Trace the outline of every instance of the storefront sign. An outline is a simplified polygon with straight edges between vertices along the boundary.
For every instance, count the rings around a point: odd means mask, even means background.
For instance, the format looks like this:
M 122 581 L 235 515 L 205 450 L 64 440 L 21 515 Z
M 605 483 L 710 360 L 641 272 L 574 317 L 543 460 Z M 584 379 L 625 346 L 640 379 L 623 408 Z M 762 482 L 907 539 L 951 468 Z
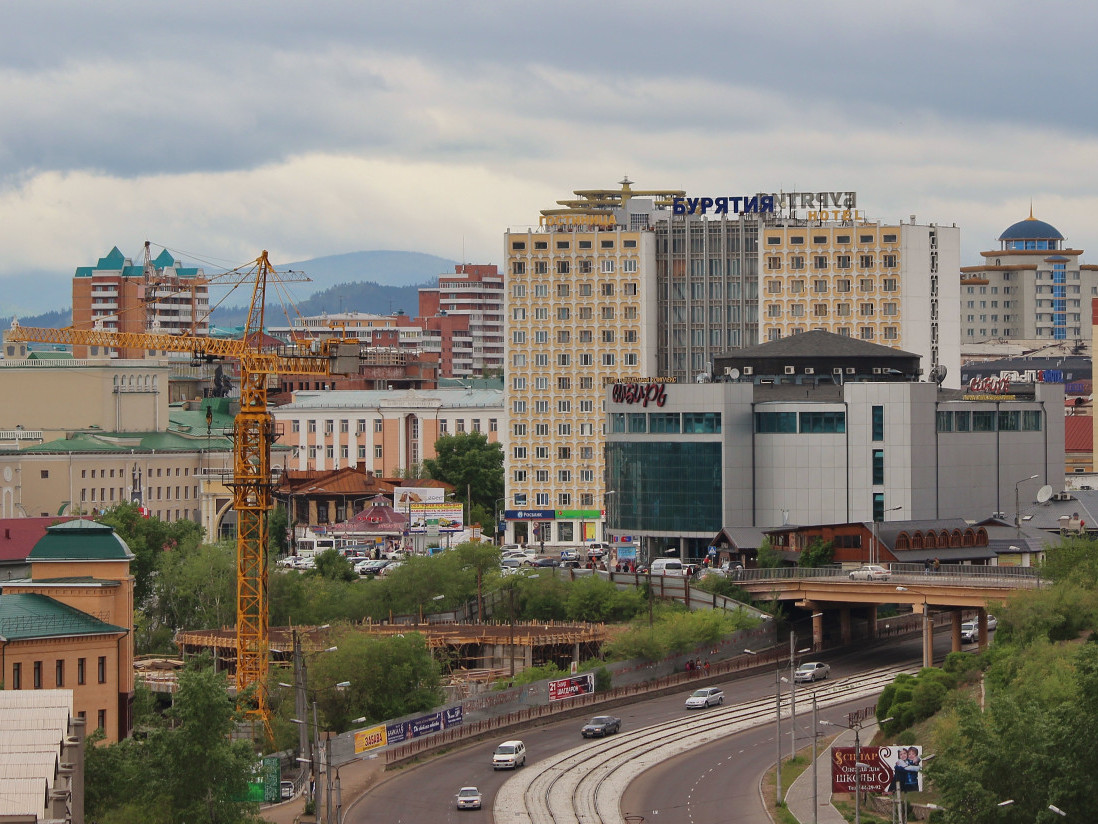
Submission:
M 532 521 L 555 520 L 555 510 L 540 510 L 516 509 L 516 510 L 504 510 L 504 518 L 509 521 Z
M 973 393 L 988 394 L 1004 394 L 1010 391 L 1011 387 L 1011 383 L 1010 379 L 1006 377 L 994 378 L 979 378 L 977 377 L 970 380 L 968 386 L 968 391 Z
M 571 510 L 559 509 L 554 511 L 556 519 L 561 520 L 571 520 L 600 519 L 602 514 L 602 510 Z
M 663 407 L 667 400 L 666 385 L 661 383 L 638 384 L 634 383 L 618 383 L 613 386 L 611 397 L 612 403 L 639 404 L 646 408 L 651 403 L 658 407 Z
M 703 215 L 711 211 L 717 215 L 733 213 L 773 213 L 775 209 L 774 195 L 756 195 L 754 196 L 682 197 L 675 197 L 672 201 L 673 214 L 678 215 L 698 214 Z

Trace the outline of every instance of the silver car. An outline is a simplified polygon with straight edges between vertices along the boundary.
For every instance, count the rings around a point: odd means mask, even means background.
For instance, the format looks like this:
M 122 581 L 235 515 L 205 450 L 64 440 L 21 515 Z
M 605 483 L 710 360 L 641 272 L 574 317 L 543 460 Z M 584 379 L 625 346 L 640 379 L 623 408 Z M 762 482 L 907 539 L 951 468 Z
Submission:
M 822 662 L 806 662 L 798 666 L 794 673 L 794 681 L 799 683 L 802 682 L 813 682 L 826 679 L 829 675 L 830 671 L 830 666 Z
M 891 577 L 891 572 L 883 567 L 878 565 L 866 565 L 854 570 L 849 573 L 849 579 L 853 581 L 859 580 L 868 581 L 888 581 Z

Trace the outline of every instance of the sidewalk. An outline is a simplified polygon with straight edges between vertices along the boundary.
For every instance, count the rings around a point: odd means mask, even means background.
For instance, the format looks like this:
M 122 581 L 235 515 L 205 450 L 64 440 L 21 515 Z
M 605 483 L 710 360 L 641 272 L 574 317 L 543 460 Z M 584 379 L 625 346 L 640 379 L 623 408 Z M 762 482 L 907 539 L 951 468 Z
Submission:
M 382 779 L 385 771 L 385 762 L 384 757 L 355 760 L 338 768 L 337 772 L 342 789 L 343 813 L 358 798 Z M 303 792 L 289 801 L 260 808 L 261 817 L 272 824 L 293 824 L 304 812 L 305 796 Z M 318 795 L 325 791 L 324 775 L 317 788 Z M 335 778 L 333 774 L 333 805 L 336 805 Z
M 812 779 L 813 773 L 811 765 L 790 786 L 785 797 L 787 809 L 801 824 L 846 824 L 846 820 L 830 802 L 832 797 L 831 780 L 830 748 L 826 748 L 817 754 L 816 769 L 818 776 L 818 785 L 816 789 L 816 796 L 819 805 L 814 819 L 813 814 L 814 796 Z M 854 746 L 854 733 L 850 730 L 845 730 L 832 742 L 831 746 Z M 876 724 L 863 727 L 862 731 L 866 740 L 871 740 L 876 730 Z

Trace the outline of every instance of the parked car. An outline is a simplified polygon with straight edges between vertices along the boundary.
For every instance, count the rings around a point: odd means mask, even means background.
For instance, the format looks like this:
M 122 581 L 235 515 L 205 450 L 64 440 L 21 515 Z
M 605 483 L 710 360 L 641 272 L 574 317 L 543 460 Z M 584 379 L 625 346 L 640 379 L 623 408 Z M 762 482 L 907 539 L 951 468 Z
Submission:
M 826 679 L 829 675 L 830 671 L 830 666 L 822 662 L 804 662 L 794 671 L 794 682 L 813 682 Z
M 504 569 L 516 569 L 523 565 L 524 559 L 517 557 L 506 557 L 501 560 L 501 567 Z
M 723 691 L 718 688 L 702 688 L 694 691 L 686 700 L 685 705 L 686 709 L 701 708 L 706 708 L 715 705 L 723 704 Z
M 538 567 L 557 567 L 561 565 L 561 563 L 559 559 L 548 556 L 534 556 L 531 562 L 527 563 L 531 566 Z
M 988 631 L 992 631 L 996 629 L 997 625 L 997 620 L 994 615 L 988 614 L 986 617 L 986 623 Z
M 586 546 L 587 556 L 592 559 L 602 559 L 611 549 L 610 544 L 602 542 L 593 542 Z
M 621 719 L 613 716 L 605 715 L 595 717 L 581 728 L 581 734 L 583 738 L 603 737 L 620 731 Z
M 280 783 L 280 796 L 281 800 L 288 800 L 293 798 L 295 789 L 293 781 L 287 780 L 282 780 Z
M 377 572 L 377 577 L 386 577 L 395 570 L 403 565 L 403 561 L 395 560 L 389 562 Z
M 456 796 L 456 805 L 457 809 L 474 809 L 479 810 L 482 806 L 482 797 L 478 788 L 474 786 L 461 787 Z
M 663 575 L 680 576 L 684 574 L 684 566 L 682 562 L 677 559 L 658 558 L 653 562 L 651 570 L 651 575 Z
M 961 639 L 963 643 L 974 643 L 978 641 L 978 626 L 976 622 L 969 621 L 961 624 Z
M 857 580 L 870 581 L 888 581 L 891 577 L 891 572 L 883 567 L 878 565 L 866 565 L 854 570 L 849 573 L 849 579 L 853 581 Z
M 560 562 L 573 561 L 579 561 L 579 550 L 566 548 L 560 551 Z
M 365 559 L 355 563 L 353 569 L 360 575 L 366 576 L 371 575 L 379 575 L 385 567 L 389 566 L 391 562 L 384 559 L 375 560 L 369 559 Z
M 502 743 L 496 748 L 492 758 L 492 765 L 494 770 L 503 769 L 516 769 L 526 763 L 526 749 L 524 743 L 520 740 L 510 740 Z

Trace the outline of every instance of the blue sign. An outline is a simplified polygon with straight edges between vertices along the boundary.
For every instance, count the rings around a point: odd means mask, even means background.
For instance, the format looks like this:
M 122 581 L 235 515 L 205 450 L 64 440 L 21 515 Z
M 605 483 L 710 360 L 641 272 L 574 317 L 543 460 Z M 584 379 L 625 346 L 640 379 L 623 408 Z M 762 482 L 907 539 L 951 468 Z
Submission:
M 544 510 L 517 509 L 515 510 L 504 510 L 504 516 L 507 521 L 520 520 L 534 520 L 538 521 L 545 520 L 555 520 L 556 511 L 552 509 Z
M 412 738 L 440 731 L 444 728 L 459 725 L 463 723 L 462 708 L 458 706 L 441 712 L 423 716 L 399 723 L 386 726 L 386 733 L 387 743 L 391 745 L 404 742 Z

